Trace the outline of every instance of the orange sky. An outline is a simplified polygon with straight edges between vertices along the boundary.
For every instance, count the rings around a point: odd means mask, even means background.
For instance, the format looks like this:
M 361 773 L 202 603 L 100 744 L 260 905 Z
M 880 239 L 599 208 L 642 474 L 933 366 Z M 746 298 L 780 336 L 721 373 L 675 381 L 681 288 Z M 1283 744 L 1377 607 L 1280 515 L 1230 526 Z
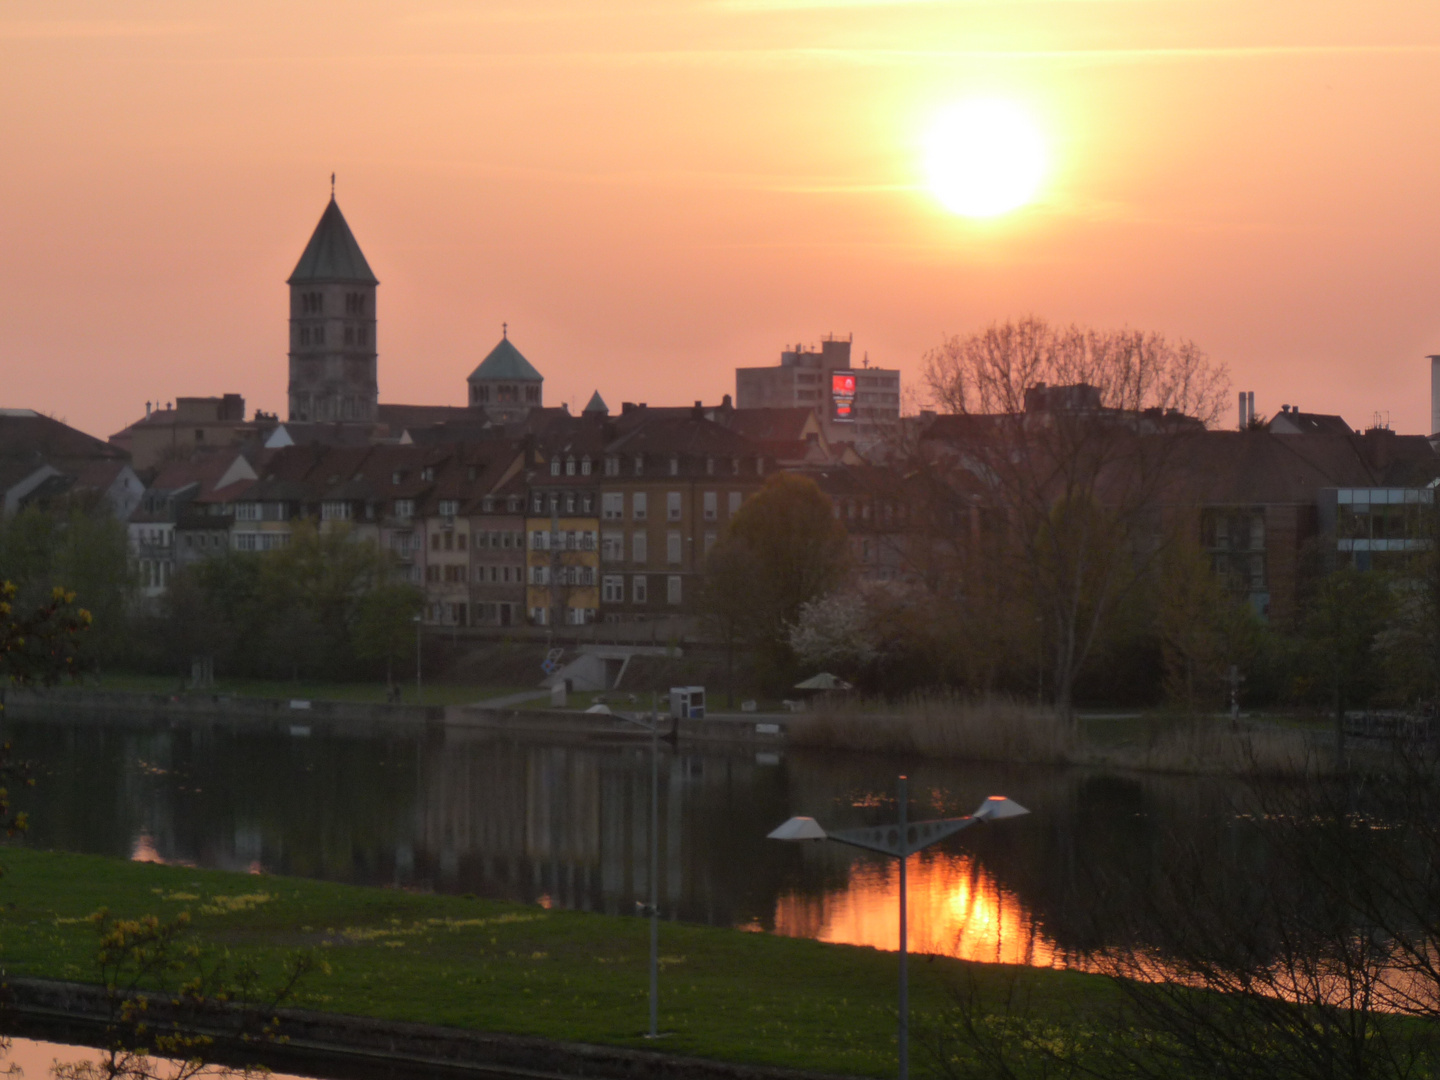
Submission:
M 1287 401 L 1366 425 L 1378 409 L 1404 432 L 1428 428 L 1428 352 L 1440 352 L 1440 77 L 1440 6 L 1430 0 L 1384 2 L 1147 0 L 865 2 L 858 0 L 512 0 L 490 3 L 83 3 L 6 0 L 0 17 L 0 406 L 42 408 L 103 436 L 142 413 L 145 399 L 241 391 L 253 407 L 284 408 L 287 278 L 327 199 L 330 170 L 338 172 L 340 202 L 378 278 L 381 401 L 463 404 L 463 380 L 509 322 L 515 342 L 546 375 L 546 400 L 683 403 L 732 391 L 734 366 L 773 362 L 786 343 L 854 332 L 857 351 L 912 375 L 939 336 L 1024 313 L 1189 336 L 1226 364 L 1267 415 Z M 1049 137 L 1054 164 L 1036 205 L 982 225 L 949 216 L 920 186 L 920 136 L 935 109 L 970 95 L 1013 97 L 1033 112 Z

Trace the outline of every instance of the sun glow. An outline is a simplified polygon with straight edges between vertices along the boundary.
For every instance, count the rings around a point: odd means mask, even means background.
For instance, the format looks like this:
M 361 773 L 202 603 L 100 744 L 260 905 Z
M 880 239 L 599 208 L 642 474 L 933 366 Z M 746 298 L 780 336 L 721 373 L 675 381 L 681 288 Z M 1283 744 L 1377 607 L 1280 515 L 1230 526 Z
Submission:
M 1031 202 L 1044 176 L 1047 156 L 1043 139 L 1031 115 L 1013 102 L 996 99 L 977 99 L 956 103 L 938 113 L 925 138 L 924 165 L 930 191 L 948 211 L 971 218 L 991 218 Z
M 969 855 L 937 854 L 911 859 L 908 912 L 910 917 L 909 949 L 917 953 L 945 955 L 976 961 L 1037 966 L 1061 966 L 1066 960 L 1015 896 L 1002 890 L 992 876 Z M 851 869 L 846 887 L 820 896 L 782 895 L 776 904 L 775 931 L 781 934 L 893 950 L 898 949 L 898 867 L 888 859 L 885 863 L 859 863 Z

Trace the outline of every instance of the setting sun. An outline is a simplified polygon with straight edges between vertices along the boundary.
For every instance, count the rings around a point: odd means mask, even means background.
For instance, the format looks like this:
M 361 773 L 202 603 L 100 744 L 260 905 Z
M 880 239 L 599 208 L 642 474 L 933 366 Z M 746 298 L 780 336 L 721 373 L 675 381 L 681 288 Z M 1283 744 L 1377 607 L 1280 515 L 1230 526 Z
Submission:
M 990 218 L 1020 207 L 1033 199 L 1045 171 L 1046 155 L 1042 138 L 1032 118 L 1019 106 L 1006 100 L 965 100 L 939 112 L 925 138 L 924 165 L 930 191 L 947 210 L 966 217 Z

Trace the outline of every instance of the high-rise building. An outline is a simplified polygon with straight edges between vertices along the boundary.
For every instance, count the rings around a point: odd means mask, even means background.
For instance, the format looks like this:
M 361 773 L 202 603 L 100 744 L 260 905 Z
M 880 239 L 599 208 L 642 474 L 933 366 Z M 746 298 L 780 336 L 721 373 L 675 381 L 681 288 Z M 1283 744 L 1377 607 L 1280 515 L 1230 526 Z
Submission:
M 333 195 L 290 278 L 289 403 L 290 421 L 349 421 L 372 422 L 376 419 L 378 395 L 375 303 L 377 282 Z
M 821 418 L 827 440 L 867 443 L 881 438 L 900 418 L 900 371 L 869 366 L 867 358 L 858 369 L 852 365 L 852 339 L 826 335 L 817 351 L 798 345 L 782 352 L 779 366 L 736 369 L 736 405 L 737 409 L 812 407 Z

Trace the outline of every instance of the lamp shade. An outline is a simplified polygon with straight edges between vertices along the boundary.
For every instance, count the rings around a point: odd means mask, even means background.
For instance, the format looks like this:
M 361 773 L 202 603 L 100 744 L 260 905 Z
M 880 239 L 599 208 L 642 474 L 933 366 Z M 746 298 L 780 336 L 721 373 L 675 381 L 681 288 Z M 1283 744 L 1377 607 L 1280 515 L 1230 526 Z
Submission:
M 989 796 L 971 816 L 975 819 L 983 821 L 992 821 L 1021 816 L 1029 813 L 1028 809 L 1004 796 Z
M 811 840 L 824 840 L 828 836 L 817 821 L 810 817 L 797 816 L 789 819 L 768 834 L 767 838 L 790 841 Z

